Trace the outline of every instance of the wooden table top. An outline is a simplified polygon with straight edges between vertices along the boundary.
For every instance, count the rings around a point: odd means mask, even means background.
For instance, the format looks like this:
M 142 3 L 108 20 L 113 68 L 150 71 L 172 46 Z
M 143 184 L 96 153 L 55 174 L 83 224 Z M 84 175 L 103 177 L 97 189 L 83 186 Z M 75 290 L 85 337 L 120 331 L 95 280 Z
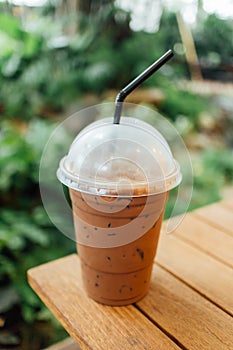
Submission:
M 123 349 L 167 350 L 178 349 L 214 350 L 233 349 L 233 205 L 233 201 L 223 201 L 194 211 L 188 214 L 173 234 L 169 235 L 161 233 L 156 259 L 153 270 L 152 279 L 148 294 L 139 302 L 129 306 L 119 307 L 103 306 L 88 298 L 84 292 L 82 284 L 79 259 L 76 254 L 71 255 L 29 270 L 28 277 L 31 286 L 47 306 L 51 310 L 67 331 L 82 349 Z

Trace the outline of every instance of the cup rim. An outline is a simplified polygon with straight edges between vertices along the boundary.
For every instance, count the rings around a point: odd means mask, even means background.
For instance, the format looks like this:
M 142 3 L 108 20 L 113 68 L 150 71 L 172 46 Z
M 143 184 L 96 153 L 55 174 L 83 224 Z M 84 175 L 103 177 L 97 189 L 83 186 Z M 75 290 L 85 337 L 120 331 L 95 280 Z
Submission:
M 118 181 L 111 181 L 107 180 L 103 181 L 95 180 L 94 182 L 79 176 L 70 172 L 65 165 L 67 159 L 67 155 L 60 160 L 59 167 L 56 174 L 59 181 L 68 187 L 79 191 L 91 194 L 108 196 L 113 197 L 120 195 L 116 192 Z M 133 194 L 134 197 L 138 196 L 147 195 L 157 194 L 169 191 L 170 190 L 179 185 L 182 179 L 182 176 L 179 163 L 173 158 L 174 166 L 174 170 L 169 174 L 158 180 L 153 180 L 148 182 L 142 181 L 134 181 L 135 189 L 148 189 L 144 194 Z M 126 191 L 129 186 L 128 184 L 121 184 L 120 189 Z M 121 196 L 126 196 L 124 197 L 132 196 L 132 188 L 130 195 L 120 193 Z

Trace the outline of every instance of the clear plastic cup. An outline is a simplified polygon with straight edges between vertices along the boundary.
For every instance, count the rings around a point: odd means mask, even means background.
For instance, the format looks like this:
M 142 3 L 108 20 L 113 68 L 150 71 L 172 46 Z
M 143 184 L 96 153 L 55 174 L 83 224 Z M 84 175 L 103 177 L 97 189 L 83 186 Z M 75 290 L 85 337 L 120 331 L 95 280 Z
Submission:
M 109 305 L 126 305 L 140 300 L 147 292 L 150 282 L 151 273 L 156 251 L 165 207 L 169 191 L 180 183 L 182 177 L 179 165 L 173 157 L 170 148 L 163 136 L 154 128 L 150 125 L 137 119 L 121 117 L 121 124 L 112 124 L 112 118 L 106 118 L 91 124 L 81 131 L 73 142 L 67 155 L 61 160 L 57 173 L 58 179 L 69 188 L 72 205 L 74 223 L 78 253 L 81 261 L 83 282 L 87 294 L 96 301 Z

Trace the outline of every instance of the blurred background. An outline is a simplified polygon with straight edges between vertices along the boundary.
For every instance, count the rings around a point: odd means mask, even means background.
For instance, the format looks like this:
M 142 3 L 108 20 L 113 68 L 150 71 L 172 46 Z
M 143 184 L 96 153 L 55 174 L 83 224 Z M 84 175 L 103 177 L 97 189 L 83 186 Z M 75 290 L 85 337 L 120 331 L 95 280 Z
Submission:
M 0 222 L 0 349 L 41 349 L 66 337 L 66 333 L 29 287 L 26 278 L 26 271 L 31 267 L 76 251 L 74 243 L 59 232 L 49 220 L 41 202 L 38 183 L 40 158 L 49 135 L 60 122 L 83 107 L 107 101 L 113 102 L 117 92 L 138 74 L 170 48 L 174 51 L 175 57 L 128 98 L 127 102 L 142 103 L 159 112 L 171 122 L 182 136 L 191 155 L 194 174 L 194 187 L 190 210 L 233 195 L 233 4 L 231 0 L 139 0 L 134 2 L 127 0 L 0 0 Z M 63 136 L 57 146 L 62 147 Z

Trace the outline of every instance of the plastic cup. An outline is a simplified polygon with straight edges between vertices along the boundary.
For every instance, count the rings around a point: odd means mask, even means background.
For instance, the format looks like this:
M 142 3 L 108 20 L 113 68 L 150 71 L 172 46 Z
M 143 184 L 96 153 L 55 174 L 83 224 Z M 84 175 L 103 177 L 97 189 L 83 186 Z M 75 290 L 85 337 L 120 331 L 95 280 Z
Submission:
M 61 160 L 57 173 L 58 179 L 69 188 L 72 204 L 74 223 L 78 252 L 81 262 L 83 283 L 87 294 L 93 299 L 101 303 L 109 305 L 127 305 L 140 300 L 147 292 L 149 287 L 152 269 L 157 247 L 165 207 L 169 191 L 180 183 L 181 175 L 179 166 L 173 157 L 170 149 L 166 141 L 158 131 L 148 124 L 137 119 L 121 117 L 121 124 L 112 124 L 112 118 L 106 118 L 91 124 L 82 131 L 75 139 L 70 148 L 68 155 Z

